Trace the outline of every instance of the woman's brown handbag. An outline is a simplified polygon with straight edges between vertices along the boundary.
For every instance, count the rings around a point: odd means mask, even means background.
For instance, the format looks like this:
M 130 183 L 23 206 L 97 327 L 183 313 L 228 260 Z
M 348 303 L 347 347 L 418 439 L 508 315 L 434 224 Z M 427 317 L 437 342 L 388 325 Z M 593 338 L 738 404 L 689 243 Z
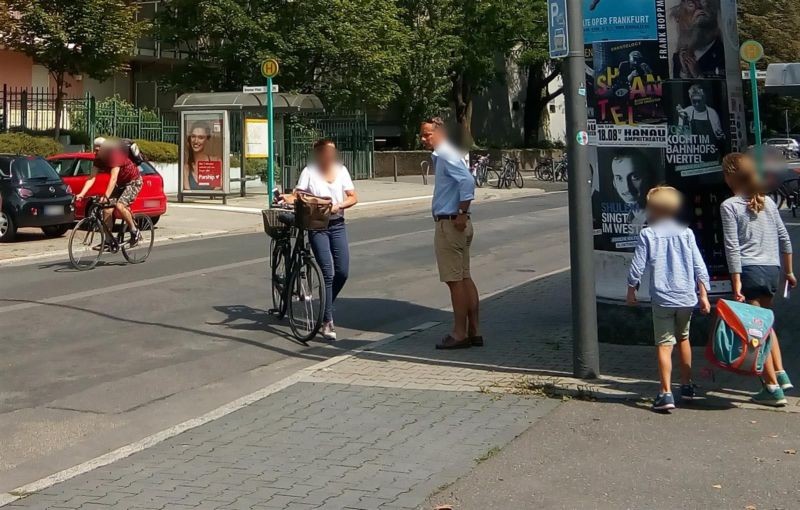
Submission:
M 328 228 L 332 207 L 332 200 L 329 198 L 319 197 L 306 193 L 299 193 L 295 202 L 295 208 L 297 227 L 309 230 L 324 230 Z

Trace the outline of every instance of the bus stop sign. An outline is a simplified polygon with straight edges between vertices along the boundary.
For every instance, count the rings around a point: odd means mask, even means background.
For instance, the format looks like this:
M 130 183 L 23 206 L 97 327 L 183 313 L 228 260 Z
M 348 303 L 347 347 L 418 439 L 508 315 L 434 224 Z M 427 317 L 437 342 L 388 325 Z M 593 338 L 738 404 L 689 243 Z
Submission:
M 273 78 L 278 75 L 279 69 L 279 65 L 277 60 L 273 59 L 267 59 L 262 63 L 261 68 L 261 72 L 264 77 L 269 79 Z

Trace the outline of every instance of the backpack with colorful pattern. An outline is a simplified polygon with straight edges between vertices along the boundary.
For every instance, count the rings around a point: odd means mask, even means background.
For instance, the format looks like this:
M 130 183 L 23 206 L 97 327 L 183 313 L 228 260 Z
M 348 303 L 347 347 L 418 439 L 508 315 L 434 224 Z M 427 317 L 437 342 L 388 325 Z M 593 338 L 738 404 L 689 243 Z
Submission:
M 712 329 L 706 351 L 706 357 L 712 363 L 724 369 L 744 375 L 761 375 L 772 345 L 774 316 L 771 310 L 729 300 L 720 300 L 716 307 L 717 318 Z

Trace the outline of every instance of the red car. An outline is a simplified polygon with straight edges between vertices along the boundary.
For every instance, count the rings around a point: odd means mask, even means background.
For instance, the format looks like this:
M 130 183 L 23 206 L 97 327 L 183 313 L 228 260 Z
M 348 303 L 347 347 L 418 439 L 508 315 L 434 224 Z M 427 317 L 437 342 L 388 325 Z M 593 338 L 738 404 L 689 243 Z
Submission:
M 144 162 L 138 167 L 143 180 L 142 190 L 130 208 L 134 214 L 143 214 L 149 216 L 155 225 L 167 209 L 167 200 L 164 190 L 164 185 L 162 177 L 150 163 Z M 83 188 L 90 175 L 95 155 L 90 152 L 68 153 L 51 156 L 48 160 L 65 183 L 69 185 L 75 194 L 79 193 Z M 86 193 L 87 197 L 100 195 L 107 190 L 109 174 L 98 173 L 94 186 Z M 76 202 L 75 219 L 80 221 L 85 215 L 85 200 Z

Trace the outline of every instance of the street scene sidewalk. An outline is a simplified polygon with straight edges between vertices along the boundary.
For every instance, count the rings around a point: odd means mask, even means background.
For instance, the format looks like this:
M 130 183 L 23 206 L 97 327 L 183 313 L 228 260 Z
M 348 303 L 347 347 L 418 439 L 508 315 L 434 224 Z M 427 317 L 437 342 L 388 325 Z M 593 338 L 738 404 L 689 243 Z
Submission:
M 447 310 L 434 319 L 384 341 L 305 369 L 277 390 L 243 408 L 169 438 L 156 445 L 42 490 L 34 486 L 10 493 L 10 508 L 285 508 L 370 509 L 433 508 L 432 503 L 465 502 L 452 508 L 506 508 L 517 500 L 527 509 L 540 493 L 547 508 L 745 508 L 750 502 L 769 503 L 756 508 L 794 508 L 800 501 L 800 493 L 775 473 L 793 473 L 798 469 L 796 415 L 738 408 L 759 385 L 755 379 L 721 376 L 697 381 L 706 398 L 674 413 L 682 418 L 651 414 L 646 400 L 658 390 L 653 347 L 601 345 L 602 379 L 588 384 L 571 379 L 569 271 L 558 271 L 497 293 L 483 302 L 485 346 L 458 351 L 435 351 L 432 345 L 449 331 Z M 550 471 L 546 459 L 557 459 L 561 453 L 551 445 L 531 446 L 530 434 L 546 426 L 545 441 L 568 447 L 570 434 L 563 433 L 559 416 L 581 421 L 576 405 L 594 406 L 587 421 L 608 430 L 598 436 L 613 436 L 614 424 L 623 421 L 630 434 L 618 456 L 604 443 L 591 453 L 598 462 L 607 457 L 605 482 L 622 483 L 618 473 L 626 472 L 624 490 L 616 495 L 612 485 L 597 484 L 565 494 L 547 489 L 543 481 L 569 468 L 576 480 L 598 468 L 582 464 L 577 456 Z M 665 477 L 664 468 L 649 462 L 660 427 L 679 418 L 687 430 L 668 440 L 706 441 L 721 449 L 715 471 L 727 473 L 723 483 L 709 483 L 708 465 L 690 449 L 679 450 L 696 457 L 679 469 L 669 468 L 672 483 L 685 487 L 664 500 L 665 488 L 648 494 L 652 476 Z M 731 477 L 742 469 L 727 464 L 743 457 L 755 463 L 763 475 L 756 489 Z M 722 421 L 737 429 L 750 428 L 751 443 L 724 444 L 717 425 Z M 796 328 L 796 319 L 786 313 L 798 304 L 796 298 L 777 307 L 785 328 Z M 491 458 L 501 455 L 518 458 L 523 454 L 533 465 L 514 469 Z M 492 492 L 508 476 L 539 480 L 536 484 L 514 486 Z M 798 345 L 785 346 L 786 366 L 797 367 L 800 361 Z M 695 349 L 695 371 L 706 366 L 699 347 Z M 628 458 L 644 458 L 641 470 L 631 470 Z M 792 397 L 787 411 L 800 412 L 799 399 Z M 482 478 L 485 469 L 495 478 Z
M 184 203 L 177 203 L 176 197 L 171 197 L 167 212 L 158 223 L 155 239 L 157 243 L 230 234 L 250 233 L 262 230 L 261 210 L 267 206 L 265 188 L 253 185 L 247 197 L 230 198 L 227 205 L 222 205 L 219 200 L 211 200 L 198 197 Z M 399 182 L 388 179 L 357 181 L 360 203 L 347 216 L 352 219 L 380 215 L 388 215 L 411 210 L 424 210 L 429 208 L 433 189 L 432 180 L 427 186 L 419 182 L 421 178 L 405 178 Z M 37 257 L 48 257 L 66 253 L 69 233 L 62 237 L 54 239 L 46 238 L 39 229 L 20 229 L 18 241 L 11 243 L 0 243 L 0 264 Z M 550 190 L 566 190 L 566 183 L 541 183 L 541 188 L 535 182 L 524 189 L 499 190 L 491 188 L 477 190 L 476 202 L 518 198 L 532 196 L 544 192 L 542 186 Z

